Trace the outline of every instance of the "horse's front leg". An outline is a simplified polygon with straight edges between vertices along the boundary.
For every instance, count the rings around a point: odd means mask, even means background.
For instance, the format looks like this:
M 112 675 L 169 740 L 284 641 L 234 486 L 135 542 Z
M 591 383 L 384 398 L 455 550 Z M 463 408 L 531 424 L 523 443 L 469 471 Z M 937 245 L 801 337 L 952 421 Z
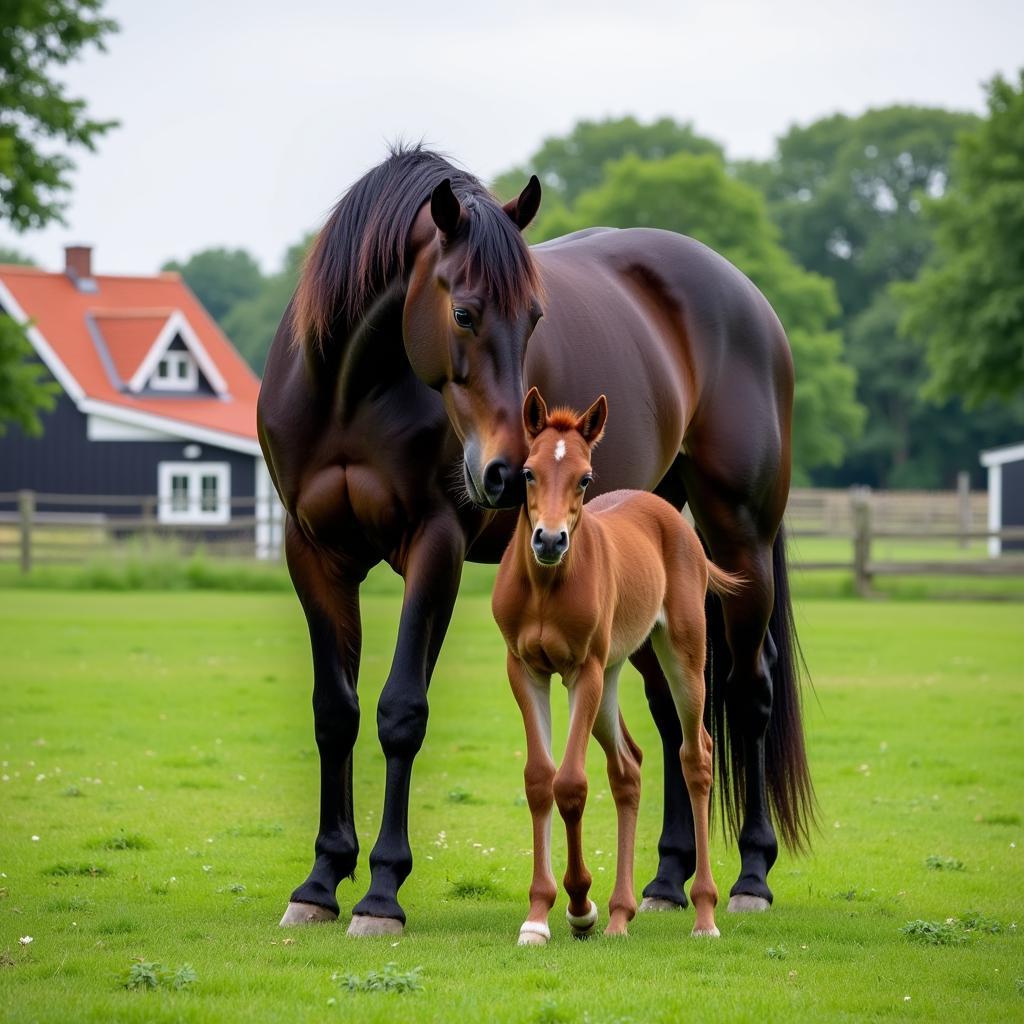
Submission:
M 354 873 L 358 852 L 352 801 L 352 752 L 359 726 L 359 707 L 356 689 L 361 643 L 358 586 L 366 571 L 337 561 L 337 557 L 306 542 L 290 518 L 286 530 L 286 552 L 290 574 L 307 619 L 311 644 L 314 676 L 313 689 L 314 730 L 320 761 L 320 813 L 314 865 L 306 881 L 295 890 L 280 924 L 284 926 L 337 919 L 339 909 L 335 894 L 340 881 Z
M 449 623 L 457 594 L 465 552 L 465 537 L 455 518 L 437 518 L 423 525 L 410 545 L 404 564 L 405 591 L 394 660 L 378 704 L 378 734 L 386 761 L 386 784 L 380 833 L 370 855 L 371 886 L 354 910 L 349 935 L 393 934 L 402 932 L 406 916 L 397 899 L 398 890 L 412 870 L 412 855 L 408 835 L 408 808 L 413 762 L 425 736 L 428 712 L 427 687 Z
M 550 677 L 539 679 L 530 674 L 519 658 L 509 652 L 507 656 L 507 670 L 511 688 L 522 713 L 527 741 L 527 756 L 524 771 L 524 785 L 533 823 L 533 876 L 529 893 L 530 905 L 526 921 L 521 926 L 518 945 L 537 945 L 546 943 L 550 938 L 548 916 L 558 893 L 551 866 L 551 826 L 555 767 L 551 754 Z
M 567 867 L 564 879 L 564 885 L 569 897 L 567 916 L 574 934 L 580 938 L 593 932 L 598 916 L 597 906 L 588 898 L 592 877 L 585 864 L 582 840 L 582 819 L 588 791 L 585 762 L 588 743 L 601 704 L 604 666 L 592 657 L 581 669 L 576 680 L 569 685 L 570 715 L 569 734 L 562 762 L 555 776 L 553 788 L 555 800 L 565 824 L 567 837 Z

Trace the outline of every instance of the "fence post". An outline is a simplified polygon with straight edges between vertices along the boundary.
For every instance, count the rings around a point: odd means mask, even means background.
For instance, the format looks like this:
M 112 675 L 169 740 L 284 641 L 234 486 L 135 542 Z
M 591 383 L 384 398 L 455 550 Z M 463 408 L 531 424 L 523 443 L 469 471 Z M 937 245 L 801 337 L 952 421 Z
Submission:
M 854 487 L 851 492 L 851 497 L 854 533 L 854 578 L 855 588 L 859 596 L 868 598 L 872 595 L 870 567 L 871 539 L 871 520 L 870 487 Z
M 28 490 L 18 491 L 20 547 L 20 566 L 22 574 L 30 574 L 32 565 L 32 534 L 35 506 L 35 492 Z
M 960 548 L 969 548 L 970 542 L 968 535 L 971 530 L 970 483 L 970 474 L 966 471 L 959 471 L 957 477 L 957 501 L 959 528 L 961 535 Z

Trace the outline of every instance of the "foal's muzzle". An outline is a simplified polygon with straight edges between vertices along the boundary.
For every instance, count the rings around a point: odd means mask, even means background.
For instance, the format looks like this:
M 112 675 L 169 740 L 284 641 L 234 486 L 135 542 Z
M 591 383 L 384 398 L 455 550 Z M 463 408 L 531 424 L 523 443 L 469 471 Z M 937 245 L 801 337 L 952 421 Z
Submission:
M 546 565 L 556 565 L 561 561 L 569 547 L 569 536 L 565 530 L 557 531 L 549 531 L 539 527 L 534 530 L 531 543 L 536 558 L 539 563 Z

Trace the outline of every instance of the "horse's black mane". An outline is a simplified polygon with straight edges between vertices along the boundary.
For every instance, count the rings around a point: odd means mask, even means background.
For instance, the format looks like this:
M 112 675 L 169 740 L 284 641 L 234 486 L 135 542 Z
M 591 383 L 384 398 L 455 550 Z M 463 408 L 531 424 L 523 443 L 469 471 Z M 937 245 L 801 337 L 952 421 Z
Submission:
M 468 217 L 467 268 L 471 279 L 482 284 L 501 313 L 512 316 L 525 306 L 536 287 L 535 272 L 520 231 L 478 179 L 450 163 L 440 154 L 419 146 L 393 146 L 387 159 L 356 182 L 337 203 L 307 256 L 293 305 L 293 327 L 296 339 L 307 344 L 322 345 L 337 323 L 353 325 L 363 317 L 372 301 L 405 272 L 407 240 L 417 213 L 437 185 L 448 178 Z

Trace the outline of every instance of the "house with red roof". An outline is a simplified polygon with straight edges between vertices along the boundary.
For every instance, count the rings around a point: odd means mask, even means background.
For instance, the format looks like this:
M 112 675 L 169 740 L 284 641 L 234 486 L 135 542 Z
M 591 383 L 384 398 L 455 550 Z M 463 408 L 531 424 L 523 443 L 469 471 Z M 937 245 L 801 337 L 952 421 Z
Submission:
M 62 273 L 0 264 L 0 310 L 24 325 L 38 358 L 61 389 L 54 411 L 44 415 L 44 434 L 31 438 L 12 426 L 0 440 L 0 493 L 28 489 L 44 494 L 153 498 L 159 524 L 226 529 L 236 519 L 258 520 L 257 549 L 274 549 L 280 537 L 280 511 L 257 439 L 255 412 L 260 381 L 176 272 L 151 276 L 107 276 L 93 273 L 91 248 L 70 245 Z

